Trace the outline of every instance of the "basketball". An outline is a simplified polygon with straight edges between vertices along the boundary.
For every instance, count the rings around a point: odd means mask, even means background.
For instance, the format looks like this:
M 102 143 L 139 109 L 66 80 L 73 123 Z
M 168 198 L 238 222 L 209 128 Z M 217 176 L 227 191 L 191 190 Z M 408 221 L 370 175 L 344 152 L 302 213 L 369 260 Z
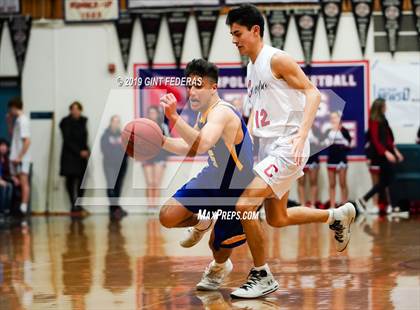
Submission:
M 127 155 L 137 160 L 142 161 L 150 159 L 156 156 L 160 152 L 163 141 L 163 136 L 162 131 L 158 125 L 154 121 L 144 118 L 138 118 L 128 123 L 124 128 L 121 135 L 122 145 L 125 149 Z

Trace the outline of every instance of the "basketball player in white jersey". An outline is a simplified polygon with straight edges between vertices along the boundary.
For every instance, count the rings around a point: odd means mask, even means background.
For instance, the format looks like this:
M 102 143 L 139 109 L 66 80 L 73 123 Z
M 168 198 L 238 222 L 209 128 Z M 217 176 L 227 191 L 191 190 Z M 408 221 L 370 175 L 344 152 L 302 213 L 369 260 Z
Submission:
M 236 206 L 236 211 L 256 211 L 264 202 L 267 224 L 276 227 L 316 222 L 326 222 L 335 233 L 336 247 L 339 252 L 344 251 L 348 244 L 350 236 L 350 225 L 354 220 L 356 212 L 354 206 L 349 202 L 336 209 L 319 210 L 303 207 L 287 208 L 288 193 L 293 182 L 303 175 L 303 169 L 309 155 L 309 146 L 308 135 L 316 114 L 320 100 L 320 92 L 310 81 L 293 58 L 286 53 L 263 43 L 264 20 L 262 15 L 254 5 L 246 4 L 229 12 L 226 21 L 229 26 L 233 41 L 241 54 L 249 57 L 250 61 L 247 67 L 247 80 L 248 94 L 247 99 L 254 109 L 249 122 L 252 134 L 260 139 L 259 159 L 253 168 L 256 176 L 239 199 Z M 264 243 L 264 234 L 259 220 L 241 220 L 254 262 L 246 283 L 230 294 L 232 297 L 247 298 L 256 298 L 275 291 L 279 286 L 266 263 Z

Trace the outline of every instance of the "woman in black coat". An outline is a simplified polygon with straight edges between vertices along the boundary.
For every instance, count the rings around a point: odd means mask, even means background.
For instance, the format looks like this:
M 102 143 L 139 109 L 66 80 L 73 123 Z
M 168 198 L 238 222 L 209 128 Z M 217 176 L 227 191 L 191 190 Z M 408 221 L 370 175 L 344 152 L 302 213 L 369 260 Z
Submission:
M 88 141 L 87 118 L 81 115 L 83 108 L 79 102 L 75 101 L 69 106 L 70 113 L 67 117 L 63 118 L 60 123 L 60 129 L 63 137 L 63 141 L 60 164 L 60 175 L 65 177 L 66 181 L 66 189 L 70 199 L 72 212 L 80 212 L 85 211 L 79 206 L 75 206 L 76 199 L 83 196 L 83 189 L 80 187 L 85 173 L 90 152 L 89 153 Z

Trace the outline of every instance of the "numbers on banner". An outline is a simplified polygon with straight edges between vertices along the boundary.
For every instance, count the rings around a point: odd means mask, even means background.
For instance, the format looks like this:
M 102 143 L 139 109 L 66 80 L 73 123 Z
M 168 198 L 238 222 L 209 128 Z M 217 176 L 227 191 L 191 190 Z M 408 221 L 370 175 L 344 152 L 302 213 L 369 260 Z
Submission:
M 86 20 L 87 19 L 98 19 L 102 18 L 102 12 L 88 12 L 84 13 L 81 13 L 82 18 Z

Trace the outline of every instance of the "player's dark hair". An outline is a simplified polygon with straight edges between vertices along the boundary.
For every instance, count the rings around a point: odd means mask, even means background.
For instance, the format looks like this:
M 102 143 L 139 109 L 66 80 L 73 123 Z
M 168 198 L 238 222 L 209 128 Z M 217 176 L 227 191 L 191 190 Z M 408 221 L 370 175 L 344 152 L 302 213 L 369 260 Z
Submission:
M 198 76 L 202 78 L 207 77 L 211 79 L 216 83 L 218 82 L 219 71 L 216 65 L 203 59 L 194 59 L 188 63 L 185 70 L 185 76 L 190 77 L 188 76 L 194 75 Z
M 75 106 L 77 107 L 79 111 L 83 111 L 83 107 L 81 103 L 77 101 L 74 101 L 69 107 L 70 112 L 73 108 Z
M 234 22 L 242 26 L 246 26 L 249 31 L 254 25 L 258 25 L 260 29 L 260 37 L 263 37 L 264 31 L 264 20 L 263 16 L 256 6 L 249 4 L 244 4 L 229 11 L 226 20 L 226 25 L 231 26 Z
M 8 108 L 16 108 L 20 110 L 24 109 L 23 108 L 23 104 L 22 101 L 20 97 L 15 97 L 11 99 L 8 103 Z

